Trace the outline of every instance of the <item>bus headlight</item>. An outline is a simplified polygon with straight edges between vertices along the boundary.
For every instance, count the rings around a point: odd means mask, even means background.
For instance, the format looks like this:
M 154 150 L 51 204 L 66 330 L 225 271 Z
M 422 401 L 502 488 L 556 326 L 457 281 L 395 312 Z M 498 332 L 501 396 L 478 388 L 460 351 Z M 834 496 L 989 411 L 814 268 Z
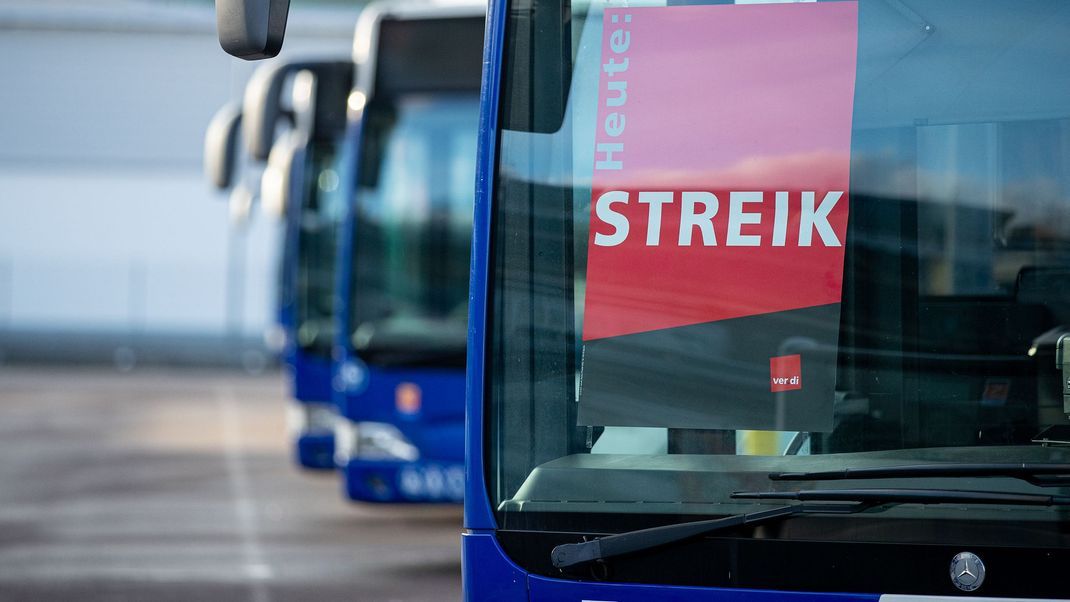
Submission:
M 414 461 L 420 458 L 420 452 L 405 436 L 401 431 L 391 424 L 376 422 L 362 422 L 356 423 L 346 420 L 338 420 L 335 425 L 335 460 L 338 465 L 345 465 L 352 459 L 371 460 Z

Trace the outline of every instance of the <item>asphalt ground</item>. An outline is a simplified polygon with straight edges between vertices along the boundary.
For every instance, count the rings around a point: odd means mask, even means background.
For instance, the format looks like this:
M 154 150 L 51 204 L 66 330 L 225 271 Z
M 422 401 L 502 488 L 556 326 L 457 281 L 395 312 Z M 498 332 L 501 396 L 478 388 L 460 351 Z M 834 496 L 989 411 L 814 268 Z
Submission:
M 214 600 L 267 602 L 293 600 L 439 601 L 460 599 L 460 550 L 461 510 L 457 507 L 382 506 L 358 505 L 343 500 L 335 474 L 301 472 L 291 463 L 285 428 L 285 385 L 279 373 L 256 376 L 225 372 L 140 369 L 124 374 L 106 368 L 18 367 L 0 366 L 0 600 Z

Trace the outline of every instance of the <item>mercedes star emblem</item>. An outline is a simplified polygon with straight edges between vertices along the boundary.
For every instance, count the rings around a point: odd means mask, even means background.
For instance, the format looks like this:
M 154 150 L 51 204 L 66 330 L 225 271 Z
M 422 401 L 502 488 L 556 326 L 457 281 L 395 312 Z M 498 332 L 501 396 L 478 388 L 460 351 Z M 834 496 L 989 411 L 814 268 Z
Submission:
M 969 592 L 978 589 L 982 584 L 985 578 L 985 567 L 981 559 L 976 555 L 970 552 L 961 552 L 952 559 L 950 567 L 950 576 L 953 583 L 960 590 Z

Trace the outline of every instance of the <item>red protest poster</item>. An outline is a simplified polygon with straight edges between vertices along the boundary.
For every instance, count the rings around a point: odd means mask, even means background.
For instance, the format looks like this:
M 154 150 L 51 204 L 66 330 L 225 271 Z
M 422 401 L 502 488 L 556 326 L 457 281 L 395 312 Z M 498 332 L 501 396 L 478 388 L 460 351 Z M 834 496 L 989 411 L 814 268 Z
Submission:
M 834 379 L 824 361 L 802 354 L 798 386 L 776 386 L 772 358 L 799 355 L 792 345 L 825 349 L 836 344 L 849 208 L 850 146 L 857 44 L 857 4 L 853 2 L 615 8 L 604 10 L 583 325 L 584 353 L 580 419 L 583 424 L 633 424 L 637 402 L 658 405 L 663 426 L 698 428 L 776 428 L 782 430 L 820 430 L 830 424 Z M 708 402 L 713 390 L 733 395 L 732 404 Z M 652 388 L 627 375 L 635 371 L 659 382 Z M 817 405 L 828 406 L 827 416 L 816 417 Z M 797 400 L 785 415 L 785 395 Z M 652 376 L 649 369 L 662 360 L 665 365 Z

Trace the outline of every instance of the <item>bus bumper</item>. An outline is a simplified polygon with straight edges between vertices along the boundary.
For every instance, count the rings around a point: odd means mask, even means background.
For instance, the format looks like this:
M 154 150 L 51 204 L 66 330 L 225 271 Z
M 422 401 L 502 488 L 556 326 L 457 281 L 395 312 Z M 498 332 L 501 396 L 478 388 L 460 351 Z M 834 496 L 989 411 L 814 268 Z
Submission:
M 357 501 L 383 503 L 439 503 L 454 504 L 463 503 L 464 479 L 464 464 L 460 463 L 420 460 L 409 462 L 382 460 L 364 460 L 354 457 L 341 467 L 345 494 L 349 499 Z
M 298 464 L 303 468 L 317 470 L 327 470 L 334 469 L 334 434 L 306 434 L 297 439 L 295 447 L 295 458 Z
M 294 456 L 296 461 L 302 468 L 318 470 L 334 469 L 335 439 L 333 425 L 338 416 L 333 404 L 293 401 L 290 406 L 288 414 L 288 429 L 294 442 Z

